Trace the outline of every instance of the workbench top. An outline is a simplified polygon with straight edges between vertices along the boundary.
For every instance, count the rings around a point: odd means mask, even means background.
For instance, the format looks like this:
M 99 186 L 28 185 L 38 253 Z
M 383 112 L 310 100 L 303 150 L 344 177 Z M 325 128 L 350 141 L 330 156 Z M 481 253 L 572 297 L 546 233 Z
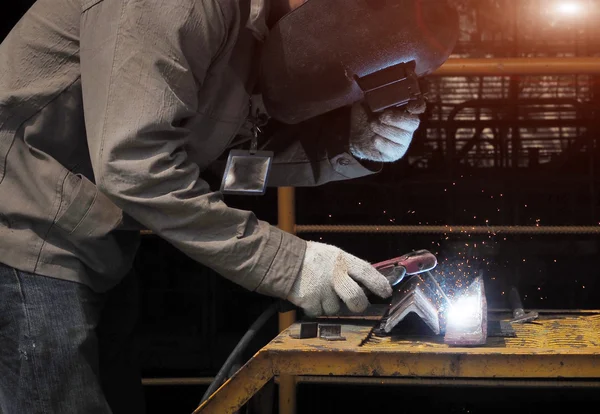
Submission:
M 233 413 L 267 382 L 275 376 L 290 378 L 295 376 L 327 379 L 334 376 L 361 377 L 383 384 L 387 381 L 424 382 L 436 382 L 445 381 L 447 385 L 467 383 L 497 385 L 524 385 L 531 383 L 563 387 L 568 386 L 600 386 L 600 311 L 575 312 L 553 313 L 540 312 L 540 318 L 532 323 L 512 324 L 515 334 L 511 337 L 488 337 L 486 345 L 475 347 L 452 347 L 443 343 L 443 336 L 398 334 L 390 337 L 373 337 L 365 341 L 378 316 L 374 315 L 368 320 L 327 318 L 322 323 L 340 323 L 345 341 L 329 341 L 317 338 L 296 339 L 291 336 L 299 333 L 300 325 L 296 322 L 263 348 L 194 413 Z M 502 320 L 502 314 L 487 313 L 491 320 Z
M 500 378 L 600 378 L 600 314 L 592 312 L 577 314 L 541 314 L 539 319 L 532 323 L 512 324 L 515 333 L 514 337 L 488 337 L 486 345 L 475 347 L 454 347 L 444 344 L 442 336 L 424 335 L 419 336 L 398 334 L 390 337 L 372 336 L 363 344 L 373 326 L 373 322 L 328 320 L 324 323 L 341 323 L 344 341 L 329 341 L 317 338 L 295 339 L 291 336 L 299 334 L 300 324 L 296 323 L 283 332 L 261 351 L 270 355 L 273 360 L 283 365 L 276 371 L 297 375 L 362 375 L 439 377 Z
M 373 326 L 372 322 L 361 323 L 357 322 L 328 320 L 322 323 L 342 324 L 342 335 L 347 339 L 343 341 L 329 341 L 317 338 L 295 339 L 291 337 L 299 334 L 300 323 L 296 323 L 276 337 L 264 350 L 283 351 L 291 348 L 312 351 L 342 352 L 346 351 L 365 352 L 464 353 L 468 354 L 479 353 L 537 353 L 590 353 L 595 354 L 600 352 L 600 314 L 589 313 L 572 315 L 566 314 L 550 314 L 542 315 L 535 322 L 520 324 L 516 323 L 511 325 L 515 332 L 515 337 L 488 337 L 485 345 L 477 347 L 452 347 L 443 343 L 443 336 L 425 335 L 405 335 L 399 334 L 383 337 L 372 336 L 364 345 L 360 346 Z

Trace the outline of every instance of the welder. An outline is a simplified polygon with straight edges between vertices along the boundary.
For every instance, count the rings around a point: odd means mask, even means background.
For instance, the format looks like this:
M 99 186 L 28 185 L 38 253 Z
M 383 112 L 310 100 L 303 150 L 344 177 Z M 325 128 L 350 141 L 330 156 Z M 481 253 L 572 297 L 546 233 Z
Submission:
M 242 137 L 255 135 L 267 113 L 261 102 L 257 79 L 261 46 L 274 22 L 304 2 L 299 0 L 215 0 L 38 0 L 0 45 L 0 413 L 133 413 L 143 411 L 141 386 L 134 360 L 129 353 L 130 329 L 135 319 L 135 280 L 131 271 L 141 228 L 149 229 L 193 259 L 249 290 L 290 301 L 311 315 L 337 313 L 342 301 L 353 311 L 363 311 L 368 304 L 362 285 L 381 298 L 392 295 L 388 281 L 364 261 L 333 246 L 303 240 L 258 219 L 252 212 L 229 208 L 209 180 L 219 160 Z M 400 109 L 389 109 L 374 115 L 358 104 L 292 125 L 282 125 L 271 145 L 274 152 L 268 185 L 308 186 L 369 175 L 379 171 L 380 163 L 393 162 L 403 157 L 419 124 L 420 103 Z

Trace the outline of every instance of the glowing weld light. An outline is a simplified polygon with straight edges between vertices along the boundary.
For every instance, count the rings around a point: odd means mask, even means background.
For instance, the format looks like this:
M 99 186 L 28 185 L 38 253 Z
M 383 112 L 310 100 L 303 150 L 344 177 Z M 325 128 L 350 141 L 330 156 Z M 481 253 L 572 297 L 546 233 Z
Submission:
M 580 3 L 573 1 L 565 1 L 558 4 L 557 3 L 556 10 L 557 12 L 562 14 L 569 15 L 576 15 L 580 14 L 583 10 L 582 6 Z
M 480 325 L 482 316 L 481 313 L 481 304 L 480 299 L 476 295 L 474 296 L 460 297 L 453 303 L 448 312 L 447 317 L 447 324 L 453 328 L 463 329 L 472 327 L 474 328 Z

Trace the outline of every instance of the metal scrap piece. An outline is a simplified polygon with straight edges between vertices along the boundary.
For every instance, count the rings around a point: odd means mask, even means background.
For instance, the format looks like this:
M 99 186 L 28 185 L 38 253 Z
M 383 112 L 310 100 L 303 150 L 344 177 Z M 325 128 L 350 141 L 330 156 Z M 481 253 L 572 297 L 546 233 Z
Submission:
M 342 341 L 347 339 L 341 335 L 341 324 L 319 324 L 319 338 L 330 341 Z
M 291 334 L 290 336 L 295 339 L 317 338 L 318 328 L 318 323 L 314 322 L 304 322 L 300 324 L 300 330 L 299 334 Z

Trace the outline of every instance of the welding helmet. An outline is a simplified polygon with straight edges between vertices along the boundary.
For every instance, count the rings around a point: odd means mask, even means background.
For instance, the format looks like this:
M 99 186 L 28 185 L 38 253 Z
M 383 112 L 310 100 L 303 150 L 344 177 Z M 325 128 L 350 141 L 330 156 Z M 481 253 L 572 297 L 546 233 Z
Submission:
M 434 71 L 448 59 L 457 41 L 459 32 L 458 13 L 444 0 L 310 0 L 281 18 L 270 31 L 264 45 L 261 60 L 260 84 L 265 106 L 270 116 L 284 123 L 294 124 L 359 101 L 367 101 L 374 112 L 393 106 L 400 106 L 419 96 L 419 85 L 417 80 Z

